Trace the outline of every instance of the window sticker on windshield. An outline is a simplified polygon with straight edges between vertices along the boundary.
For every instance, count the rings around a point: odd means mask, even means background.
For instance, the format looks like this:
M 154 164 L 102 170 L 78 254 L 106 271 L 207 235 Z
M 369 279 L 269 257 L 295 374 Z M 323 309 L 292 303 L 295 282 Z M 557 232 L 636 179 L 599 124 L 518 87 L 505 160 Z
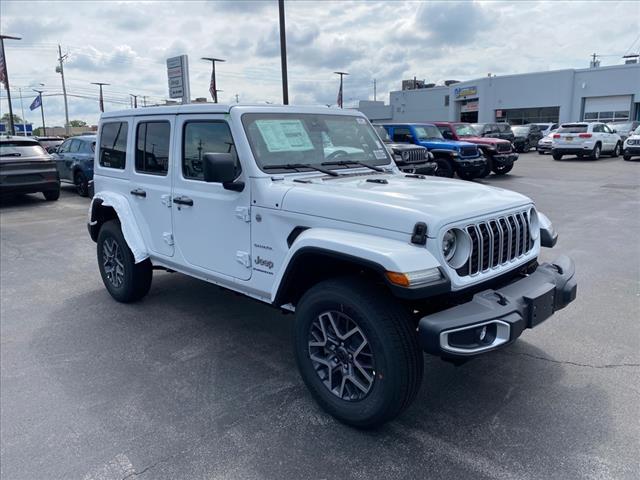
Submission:
M 381 143 L 377 140 L 375 140 L 375 143 L 378 149 L 382 149 L 382 147 Z
M 381 160 L 386 159 L 386 156 L 383 150 L 376 150 L 375 149 L 374 154 L 377 160 Z
M 301 120 L 295 119 L 290 120 L 272 119 L 265 119 L 261 120 L 257 120 L 256 124 L 260 132 L 269 152 L 298 151 L 313 150 L 313 145 Z
M 356 118 L 357 123 L 360 124 L 365 124 L 365 120 L 362 118 L 358 118 L 360 117 Z

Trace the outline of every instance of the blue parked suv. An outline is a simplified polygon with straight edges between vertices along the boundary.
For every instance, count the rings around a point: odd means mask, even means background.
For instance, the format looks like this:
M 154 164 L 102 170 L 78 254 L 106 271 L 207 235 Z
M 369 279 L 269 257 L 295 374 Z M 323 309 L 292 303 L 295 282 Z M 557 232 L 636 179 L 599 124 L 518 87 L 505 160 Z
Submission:
M 95 135 L 83 135 L 66 139 L 61 145 L 56 148 L 52 155 L 57 167 L 61 182 L 72 183 L 76 186 L 78 193 L 82 196 L 89 196 L 93 180 L 93 167 L 96 137 Z
M 482 176 L 486 168 L 487 161 L 475 144 L 469 142 L 445 140 L 437 126 L 426 123 L 397 123 L 383 125 L 395 143 L 412 143 L 426 147 L 433 155 L 438 166 L 436 175 L 450 177 L 457 173 L 460 178 L 468 180 Z

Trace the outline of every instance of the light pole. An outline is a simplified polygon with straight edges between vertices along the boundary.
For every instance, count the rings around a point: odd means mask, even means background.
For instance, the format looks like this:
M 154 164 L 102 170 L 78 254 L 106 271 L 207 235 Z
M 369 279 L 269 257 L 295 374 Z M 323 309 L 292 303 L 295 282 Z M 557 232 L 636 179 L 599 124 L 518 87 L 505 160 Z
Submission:
M 91 82 L 91 84 L 98 85 L 99 87 L 99 100 L 100 112 L 104 112 L 103 92 L 103 88 L 101 87 L 106 86 L 111 84 L 99 82 Z
M 284 0 L 279 0 L 279 22 L 280 36 L 281 58 L 282 90 L 283 88 L 283 105 L 289 105 L 288 92 L 288 78 L 287 65 L 286 42 L 285 15 L 284 4 Z
M 4 83 L 6 88 L 9 111 L 9 124 L 10 128 L 9 130 L 11 135 L 15 135 L 15 130 L 12 106 L 8 74 L 5 51 L 4 48 L 4 39 L 21 40 L 21 37 L 18 37 L 6 35 L 0 35 L 0 51 L 1 55 L 0 60 L 0 82 Z
M 42 94 L 44 90 L 31 89 L 35 92 L 39 94 L 39 100 L 41 112 L 42 120 L 43 136 L 47 135 L 46 131 L 45 120 L 43 103 Z M 45 85 L 43 84 L 39 84 L 43 86 Z
M 340 76 L 340 82 L 339 91 L 337 99 L 337 103 L 340 108 L 343 108 L 343 77 L 344 75 L 348 75 L 350 74 L 346 72 L 336 71 L 334 73 Z
M 207 57 L 202 57 L 202 60 L 211 61 L 212 65 L 212 71 L 209 92 L 211 93 L 214 103 L 218 103 L 218 97 L 217 93 L 218 93 L 216 82 L 215 66 L 215 62 L 224 62 L 227 60 L 217 58 Z

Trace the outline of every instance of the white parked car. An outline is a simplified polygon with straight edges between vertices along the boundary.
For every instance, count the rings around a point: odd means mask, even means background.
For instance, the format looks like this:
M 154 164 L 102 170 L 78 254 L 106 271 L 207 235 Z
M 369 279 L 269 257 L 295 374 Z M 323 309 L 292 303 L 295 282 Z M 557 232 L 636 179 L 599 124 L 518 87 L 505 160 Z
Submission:
M 537 146 L 537 150 L 540 155 L 546 154 L 552 152 L 553 135 L 558 129 L 553 129 L 555 130 L 550 131 L 546 136 L 539 140 Z
M 548 219 L 536 209 L 531 199 L 514 192 L 460 180 L 401 173 L 368 120 L 360 112 L 316 107 L 234 106 L 206 104 L 147 108 L 105 113 L 101 117 L 95 162 L 95 193 L 89 212 L 89 233 L 97 245 L 98 266 L 105 286 L 114 299 L 123 302 L 138 301 L 150 291 L 153 269 L 177 271 L 240 293 L 295 314 L 294 351 L 302 378 L 318 403 L 339 420 L 358 427 L 372 427 L 395 417 L 411 404 L 419 389 L 423 372 L 423 351 L 457 363 L 506 346 L 574 300 L 577 288 L 573 260 L 563 255 L 551 263 L 538 263 L 541 247 L 552 247 L 558 237 Z M 340 146 L 340 150 L 326 150 L 327 143 Z
M 543 136 L 544 137 L 548 135 L 559 128 L 557 123 L 536 123 L 536 124 L 539 128 Z
M 635 157 L 640 157 L 640 126 L 638 126 L 625 141 L 623 147 L 623 159 L 628 161 Z
M 585 156 L 595 160 L 599 159 L 602 154 L 606 154 L 616 158 L 622 150 L 622 142 L 620 136 L 609 128 L 606 124 L 597 122 L 579 122 L 563 124 L 553 135 L 552 152 L 554 160 L 561 160 L 563 156 L 570 155 L 576 155 L 579 159 Z

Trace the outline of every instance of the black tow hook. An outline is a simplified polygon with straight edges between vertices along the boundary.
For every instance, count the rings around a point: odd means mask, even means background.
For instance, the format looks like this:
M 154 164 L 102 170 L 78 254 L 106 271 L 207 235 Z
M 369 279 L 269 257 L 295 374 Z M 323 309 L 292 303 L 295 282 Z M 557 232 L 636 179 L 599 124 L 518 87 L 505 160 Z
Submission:
M 503 306 L 507 305 L 508 303 L 508 301 L 506 297 L 502 294 L 496 291 L 494 293 L 498 298 L 498 303 Z

